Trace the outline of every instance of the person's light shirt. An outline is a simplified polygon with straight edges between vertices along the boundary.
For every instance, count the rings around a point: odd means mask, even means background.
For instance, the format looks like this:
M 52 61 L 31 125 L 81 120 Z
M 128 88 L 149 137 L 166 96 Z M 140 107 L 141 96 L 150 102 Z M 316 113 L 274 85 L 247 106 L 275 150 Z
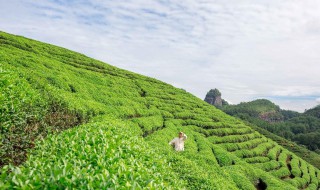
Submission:
M 187 137 L 184 133 L 183 136 L 181 138 L 177 137 L 175 138 L 171 141 L 170 141 L 169 145 L 174 145 L 175 150 L 178 151 L 184 151 L 184 142 L 187 138 Z

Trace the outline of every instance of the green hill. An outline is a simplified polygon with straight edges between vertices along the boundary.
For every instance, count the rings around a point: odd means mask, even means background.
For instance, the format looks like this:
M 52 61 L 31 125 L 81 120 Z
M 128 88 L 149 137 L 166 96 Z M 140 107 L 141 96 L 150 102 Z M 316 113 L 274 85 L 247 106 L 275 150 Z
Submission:
M 243 114 L 252 117 L 253 117 L 269 122 L 277 122 L 284 121 L 297 116 L 300 114 L 297 112 L 292 111 L 288 110 L 281 110 L 279 106 L 268 100 L 264 99 L 258 99 L 253 101 L 247 102 L 241 102 L 240 104 L 234 105 L 228 105 L 223 107 L 222 109 L 229 114 L 234 115 L 238 114 L 236 115 Z
M 306 115 L 313 116 L 319 118 L 320 118 L 320 105 L 317 106 L 311 109 L 306 110 L 304 114 Z
M 65 49 L 1 32 L 0 37 L 0 102 L 1 118 L 0 122 L 1 140 L 1 165 L 6 165 L 1 169 L 0 180 L 0 189 L 105 189 L 109 187 L 113 189 L 246 189 L 319 189 L 320 171 L 302 159 L 256 131 L 241 121 L 224 113 L 183 90 L 157 80 L 120 69 Z M 184 131 L 188 136 L 184 152 L 176 152 L 167 144 L 180 131 Z
M 223 111 L 229 114 L 240 118 L 272 133 L 276 135 L 269 135 L 263 134 L 276 141 L 279 143 L 279 137 L 280 136 L 290 141 L 282 144 L 284 146 L 305 159 L 320 169 L 320 155 L 316 154 L 320 153 L 320 144 L 319 140 L 320 136 L 320 119 L 316 117 L 318 111 L 317 107 L 309 110 L 304 113 L 300 113 L 288 110 L 283 110 L 278 106 L 268 100 L 260 99 L 249 102 L 244 102 L 237 105 L 229 105 L 221 108 Z M 291 144 L 295 144 L 293 150 Z M 285 141 L 281 140 L 281 143 Z M 315 151 L 317 153 L 312 152 L 311 151 Z M 308 148 L 310 151 L 305 149 Z

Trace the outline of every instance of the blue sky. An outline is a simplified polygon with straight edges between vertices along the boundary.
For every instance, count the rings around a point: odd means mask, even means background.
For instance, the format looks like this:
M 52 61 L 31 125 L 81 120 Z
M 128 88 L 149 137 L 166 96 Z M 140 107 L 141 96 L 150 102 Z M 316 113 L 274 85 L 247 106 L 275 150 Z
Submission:
M 320 79 L 319 75 L 320 67 L 320 1 L 316 0 L 254 0 L 156 0 L 152 1 L 132 0 L 120 1 L 76 0 L 41 0 L 37 1 L 17 0 L 0 0 L 0 30 L 65 47 L 122 68 L 156 78 L 184 89 L 203 99 L 207 91 L 212 88 L 217 88 L 221 91 L 224 98 L 232 103 L 236 103 L 253 100 L 259 98 L 268 98 L 285 109 L 291 109 L 299 111 L 310 108 L 320 103 Z

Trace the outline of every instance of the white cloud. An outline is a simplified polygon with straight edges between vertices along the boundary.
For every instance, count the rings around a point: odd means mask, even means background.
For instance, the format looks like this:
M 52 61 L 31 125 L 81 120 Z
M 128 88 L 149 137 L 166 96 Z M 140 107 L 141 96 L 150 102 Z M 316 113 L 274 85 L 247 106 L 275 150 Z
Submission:
M 273 91 L 271 95 L 278 96 L 289 96 L 293 97 L 298 96 L 304 96 L 319 95 L 320 93 L 320 89 L 314 86 L 278 86 L 278 90 Z
M 219 88 L 225 98 L 235 103 L 251 100 L 256 97 L 263 96 L 319 96 L 318 84 L 320 84 L 318 59 L 320 60 L 319 48 L 320 40 L 320 0 L 285 0 L 281 1 L 271 0 L 254 1 L 250 0 L 231 0 L 203 1 L 190 0 L 148 1 L 139 0 L 121 1 L 100 1 L 96 0 L 82 1 L 64 1 L 46 0 L 33 2 L 24 0 L 16 1 L 8 1 L 0 0 L 0 30 L 33 38 L 65 47 L 88 55 L 119 67 L 157 78 L 185 89 L 203 99 L 207 91 L 212 88 Z M 302 110 L 310 107 L 306 107 L 317 103 L 313 100 L 306 103 L 280 101 L 276 102 L 283 106 L 292 105 L 291 109 Z

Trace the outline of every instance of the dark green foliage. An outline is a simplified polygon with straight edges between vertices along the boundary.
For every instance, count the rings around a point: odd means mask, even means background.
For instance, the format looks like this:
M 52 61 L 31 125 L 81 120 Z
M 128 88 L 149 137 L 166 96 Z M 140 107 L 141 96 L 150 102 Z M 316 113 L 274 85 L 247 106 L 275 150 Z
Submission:
M 319 118 L 320 118 L 320 105 L 317 106 L 311 109 L 305 111 L 305 115 L 308 115 L 313 116 Z
M 221 96 L 221 92 L 217 89 L 216 88 L 214 89 L 209 90 L 209 91 L 206 95 L 206 97 L 214 97 Z
M 300 115 L 301 114 L 295 111 L 287 110 L 280 110 L 281 115 L 283 116 L 284 120 L 286 120 L 296 117 Z
M 224 107 L 223 106 L 223 111 L 231 115 L 234 115 L 242 113 L 248 115 L 252 117 L 259 117 L 261 113 L 270 112 L 279 112 L 280 110 L 279 106 L 276 105 L 270 101 L 265 99 L 259 99 L 249 102 L 243 102 L 237 105 L 231 105 Z M 282 117 L 279 113 L 278 117 Z
M 222 106 L 226 106 L 230 104 L 226 101 L 227 100 L 222 99 Z

